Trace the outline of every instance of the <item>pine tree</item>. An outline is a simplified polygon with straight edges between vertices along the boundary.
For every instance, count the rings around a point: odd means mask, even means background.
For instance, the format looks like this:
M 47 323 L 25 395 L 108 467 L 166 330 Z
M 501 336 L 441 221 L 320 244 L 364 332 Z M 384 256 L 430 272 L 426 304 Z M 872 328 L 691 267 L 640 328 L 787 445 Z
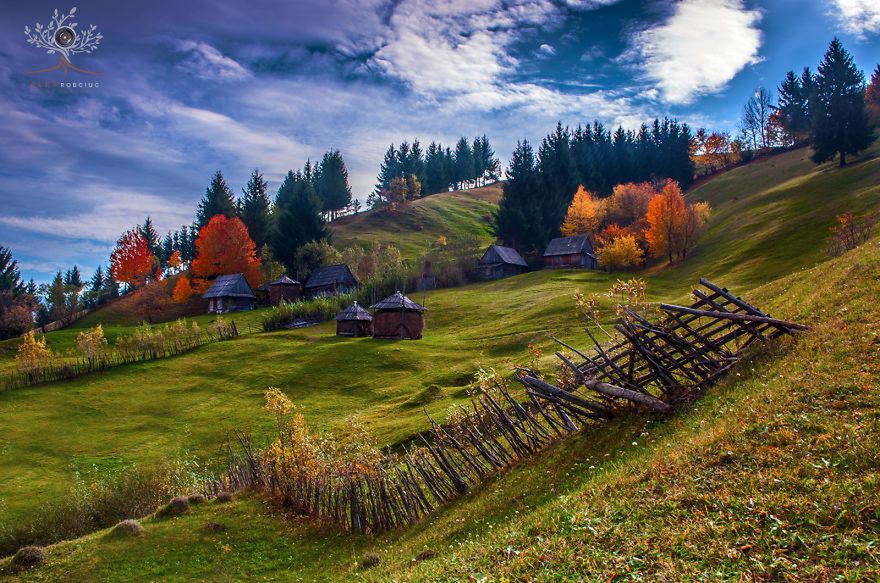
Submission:
M 89 288 L 86 297 L 88 307 L 93 308 L 102 304 L 104 300 L 103 294 L 105 286 L 105 276 L 103 268 L 100 264 L 89 281 Z
M 474 162 L 473 151 L 468 141 L 465 137 L 461 137 L 456 145 L 455 154 L 454 158 L 455 162 L 453 180 L 457 185 L 458 190 L 464 188 L 466 182 L 474 179 Z
M 276 196 L 274 212 L 277 219 L 271 245 L 273 257 L 284 264 L 293 274 L 296 266 L 295 258 L 298 248 L 311 241 L 329 240 L 329 234 L 320 211 L 320 206 L 312 184 L 302 172 L 294 173 L 290 170 L 281 185 Z
M 475 180 L 475 186 L 481 186 L 481 182 L 480 182 L 486 171 L 485 161 L 482 155 L 482 143 L 481 138 L 478 137 L 473 140 L 472 149 L 474 163 L 473 168 L 473 177 Z
M 484 181 L 484 185 L 486 179 L 493 181 L 497 181 L 500 176 L 500 162 L 495 156 L 494 150 L 491 146 L 489 140 L 485 134 L 480 138 L 479 149 L 479 156 L 481 160 L 481 164 L 483 171 L 480 176 Z
M 158 234 L 153 224 L 151 217 L 147 216 L 144 223 L 140 228 L 141 231 L 147 241 L 148 248 L 159 261 L 161 266 L 163 259 L 162 249 Z
M 209 222 L 212 217 L 218 214 L 222 214 L 230 218 L 236 216 L 236 207 L 233 194 L 220 170 L 218 170 L 213 177 L 210 184 L 207 188 L 204 196 L 198 206 L 196 218 L 196 222 L 197 226 L 196 233 Z
M 878 64 L 873 72 L 871 80 L 866 90 L 865 95 L 866 107 L 868 114 L 870 123 L 875 127 L 880 127 L 880 64 Z
M 813 152 L 812 158 L 817 164 L 832 159 L 839 154 L 839 166 L 846 166 L 846 154 L 856 155 L 869 146 L 871 139 L 871 130 L 865 108 L 865 92 L 864 75 L 856 67 L 851 56 L 836 37 L 831 43 L 819 67 L 815 80 L 815 97 L 812 112 Z
M 535 195 L 537 176 L 536 160 L 532 147 L 527 141 L 518 142 L 512 155 L 510 164 L 506 172 L 506 181 L 503 186 L 503 194 L 495 219 L 496 236 L 508 245 L 515 247 L 523 251 L 537 251 L 538 245 L 532 229 L 534 219 L 539 216 L 538 200 Z
M 392 143 L 386 151 L 383 161 L 380 166 L 380 169 L 375 187 L 374 193 L 378 193 L 388 187 L 393 179 L 403 175 L 399 164 L 396 149 Z
M 794 138 L 795 142 L 803 141 L 810 131 L 810 123 L 809 100 L 812 83 L 812 77 L 808 69 L 805 70 L 802 76 L 796 75 L 794 71 L 789 71 L 780 87 L 777 108 L 784 130 Z M 807 88 L 802 84 L 802 80 L 806 82 Z
M 175 249 L 174 248 L 174 244 L 172 235 L 169 231 L 163 239 L 161 246 L 161 250 L 162 268 L 168 268 L 168 262 Z
M 240 205 L 240 216 L 246 227 L 251 238 L 254 242 L 258 251 L 266 244 L 269 238 L 271 224 L 270 209 L 270 200 L 268 192 L 268 184 L 258 169 L 254 169 L 243 192 L 243 196 Z
M 347 168 L 339 150 L 332 150 L 325 153 L 317 167 L 316 177 L 316 192 L 322 204 L 322 210 L 330 215 L 331 220 L 335 218 L 339 211 L 346 208 L 351 202 L 352 197 Z
M 10 293 L 16 296 L 21 295 L 24 291 L 24 287 L 21 281 L 21 276 L 17 262 L 13 257 L 11 251 L 7 248 L 0 245 L 0 292 Z

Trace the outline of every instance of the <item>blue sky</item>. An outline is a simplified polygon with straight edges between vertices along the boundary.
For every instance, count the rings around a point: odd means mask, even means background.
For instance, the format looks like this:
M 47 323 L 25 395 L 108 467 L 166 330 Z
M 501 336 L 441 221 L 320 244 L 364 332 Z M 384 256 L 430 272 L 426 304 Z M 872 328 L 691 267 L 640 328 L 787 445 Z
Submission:
M 832 37 L 838 35 L 868 75 L 880 58 L 880 3 L 868 0 L 648 0 L 331 0 L 236 2 L 213 0 L 133 2 L 80 1 L 70 5 L 32 0 L 3 3 L 0 27 L 0 243 L 11 248 L 25 275 L 43 281 L 76 263 L 87 273 L 106 260 L 118 234 L 150 214 L 162 233 L 189 222 L 212 173 L 220 168 L 238 193 L 252 168 L 260 167 L 274 192 L 283 173 L 338 147 L 349 165 L 355 196 L 366 198 L 387 144 L 417 137 L 426 145 L 433 139 L 452 145 L 459 135 L 488 134 L 504 164 L 518 139 L 540 140 L 558 120 L 570 125 L 594 120 L 631 127 L 656 116 L 671 115 L 696 126 L 733 130 L 744 102 L 758 85 L 775 88 L 787 70 L 816 65 Z M 59 58 L 28 44 L 23 27 L 48 23 L 55 8 L 66 14 L 74 4 L 80 29 L 93 23 L 104 38 L 93 53 L 70 56 L 74 65 L 103 75 L 28 74 L 55 65 Z M 64 89 L 31 87 L 31 81 L 99 82 L 101 87 Z

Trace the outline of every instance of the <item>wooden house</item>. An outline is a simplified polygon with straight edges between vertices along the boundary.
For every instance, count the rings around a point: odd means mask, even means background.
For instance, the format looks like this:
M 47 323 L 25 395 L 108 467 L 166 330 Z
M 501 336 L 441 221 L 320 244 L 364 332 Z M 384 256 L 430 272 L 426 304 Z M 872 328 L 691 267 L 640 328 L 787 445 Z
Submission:
M 255 296 L 242 273 L 218 276 L 214 281 L 211 286 L 202 297 L 208 300 L 209 306 L 209 313 L 221 313 L 254 309 Z
M 296 302 L 301 299 L 302 293 L 302 284 L 297 281 L 285 275 L 265 285 L 268 291 L 268 297 L 270 305 L 278 305 L 282 300 L 288 303 Z
M 374 309 L 373 322 L 373 337 L 385 339 L 421 339 L 424 328 L 424 314 L 426 308 L 403 295 L 399 290 L 395 293 L 370 307 Z
M 515 249 L 508 247 L 492 244 L 485 252 L 479 261 L 476 269 L 478 277 L 483 280 L 491 280 L 504 278 L 523 273 L 528 267 L 527 263 Z
M 579 267 L 591 269 L 600 269 L 589 235 L 576 235 L 578 236 L 555 238 L 550 241 L 543 255 L 544 267 Z
M 316 268 L 309 276 L 304 286 L 303 294 L 306 299 L 354 292 L 357 288 L 358 284 L 357 280 L 347 265 L 342 264 Z
M 373 332 L 373 316 L 355 301 L 351 305 L 336 316 L 337 325 L 336 336 L 358 337 L 372 336 Z

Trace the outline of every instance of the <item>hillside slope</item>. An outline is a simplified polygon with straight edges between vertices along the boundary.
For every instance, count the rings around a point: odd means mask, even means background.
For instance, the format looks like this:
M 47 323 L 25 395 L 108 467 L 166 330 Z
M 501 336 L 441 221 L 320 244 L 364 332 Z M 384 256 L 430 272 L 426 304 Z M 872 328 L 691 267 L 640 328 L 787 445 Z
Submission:
M 426 427 L 420 404 L 441 419 L 450 403 L 465 398 L 464 386 L 478 365 L 506 366 L 505 359 L 523 360 L 526 344 L 533 341 L 548 354 L 551 333 L 585 344 L 572 308 L 573 291 L 603 292 L 614 278 L 601 273 L 569 270 L 534 272 L 506 280 L 429 293 L 426 337 L 418 343 L 336 339 L 329 324 L 305 330 L 256 335 L 163 361 L 122 368 L 91 377 L 0 394 L 0 413 L 12 428 L 0 438 L 0 523 L 30 516 L 44 501 L 64 496 L 71 474 L 116 470 L 182 452 L 201 457 L 217 451 L 227 428 L 243 427 L 264 435 L 272 421 L 260 410 L 264 388 L 277 385 L 299 404 L 314 427 L 334 427 L 349 413 L 358 415 L 385 445 Z M 492 572 L 497 562 L 513 577 L 538 563 L 516 563 L 517 554 L 499 546 L 498 521 L 521 525 L 502 529 L 519 550 L 528 546 L 520 537 L 564 545 L 569 536 L 594 536 L 597 525 L 577 520 L 567 527 L 558 514 L 595 490 L 607 497 L 615 490 L 589 480 L 624 467 L 609 483 L 621 488 L 620 506 L 626 496 L 654 496 L 643 482 L 629 483 L 625 477 L 643 466 L 670 462 L 661 475 L 667 492 L 689 464 L 713 466 L 699 427 L 721 427 L 734 439 L 738 420 L 753 408 L 762 422 L 783 415 L 799 399 L 816 399 L 815 394 L 775 377 L 777 370 L 786 379 L 818 345 L 808 341 L 780 353 L 781 360 L 755 363 L 769 375 L 754 381 L 745 367 L 746 384 L 720 386 L 691 413 L 660 423 L 644 419 L 574 439 L 575 447 L 561 447 L 524 465 L 412 531 L 373 539 L 335 535 L 298 520 L 281 523 L 275 512 L 265 513 L 259 501 L 249 497 L 229 509 L 227 534 L 211 539 L 198 530 L 203 521 L 228 511 L 213 505 L 182 519 L 154 523 L 143 541 L 105 543 L 100 535 L 58 547 L 58 564 L 86 576 L 211 578 L 261 576 L 292 569 L 280 577 L 351 576 L 354 562 L 369 549 L 388 554 L 375 577 L 439 576 L 446 570 L 460 575 Z M 837 360 L 825 360 L 828 375 L 815 378 L 828 387 L 852 386 L 877 373 L 872 367 L 847 374 L 848 363 L 872 346 L 871 320 L 862 314 L 876 297 L 877 267 L 870 248 L 803 272 L 820 261 L 828 227 L 838 212 L 877 206 L 880 169 L 877 144 L 865 157 L 844 169 L 804 164 L 803 152 L 790 152 L 716 177 L 687 195 L 711 201 L 716 211 L 705 239 L 688 262 L 648 274 L 652 300 L 681 299 L 700 275 L 706 275 L 778 315 L 820 324 L 825 329 L 850 325 L 849 309 L 869 324 L 850 346 L 845 336 L 808 336 L 834 344 Z M 662 529 L 630 506 L 601 515 L 599 506 L 583 506 L 585 516 L 594 511 L 607 524 L 630 528 L 629 513 Z M 698 497 L 668 516 L 699 520 L 718 513 Z M 427 545 L 442 554 L 434 571 L 429 561 L 410 573 L 411 559 Z M 872 428 L 825 427 L 831 441 L 849 430 L 870 444 Z M 784 471 L 805 472 L 799 464 L 816 461 L 793 448 Z M 577 559 L 558 558 L 559 570 L 547 572 L 546 578 L 571 576 Z M 692 577 L 696 558 L 687 556 L 688 571 L 669 570 L 672 579 Z M 625 572 L 645 566 L 615 563 L 608 554 L 595 556 Z M 652 556 L 655 568 L 676 562 L 662 551 Z M 660 448 L 648 450 L 641 435 L 645 427 Z M 859 465 L 853 474 L 870 486 L 874 478 Z M 676 451 L 705 451 L 694 458 L 676 457 Z M 840 407 L 862 407 L 859 393 Z M 867 279 L 854 288 L 844 286 L 847 277 Z M 839 482 L 853 492 L 860 491 L 845 477 Z M 788 496 L 808 487 L 792 483 Z M 241 552 L 217 551 L 241 543 Z M 579 493 L 560 503 L 559 493 Z M 847 508 L 865 499 L 854 494 Z M 722 410 L 734 420 L 724 425 Z M 832 415 L 826 407 L 816 415 Z
M 496 183 L 480 188 L 435 194 L 409 203 L 395 213 L 383 211 L 368 211 L 354 216 L 344 217 L 331 223 L 332 243 L 338 248 L 370 242 L 374 243 L 395 244 L 406 258 L 418 258 L 441 234 L 452 240 L 462 237 L 478 237 L 487 245 L 495 240 L 491 231 L 493 215 L 501 198 L 502 184 Z

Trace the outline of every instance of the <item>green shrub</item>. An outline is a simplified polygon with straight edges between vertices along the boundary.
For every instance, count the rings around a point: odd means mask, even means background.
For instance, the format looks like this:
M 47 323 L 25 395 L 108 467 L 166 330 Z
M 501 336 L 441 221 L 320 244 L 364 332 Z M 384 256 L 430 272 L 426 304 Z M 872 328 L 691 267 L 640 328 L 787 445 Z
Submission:
M 377 553 L 367 553 L 361 561 L 361 568 L 365 570 L 376 566 L 380 564 L 381 560 Z
M 233 496 L 232 492 L 227 491 L 223 491 L 218 494 L 216 498 L 216 503 L 227 503 L 233 501 Z
M 37 566 L 43 562 L 44 558 L 43 550 L 39 547 L 35 546 L 26 546 L 19 549 L 15 554 L 12 561 L 12 565 L 16 571 L 20 570 L 29 569 Z
M 335 296 L 318 297 L 314 299 L 290 303 L 283 302 L 266 312 L 262 322 L 264 331 L 278 330 L 285 324 L 297 319 L 305 319 L 321 321 L 329 320 L 335 317 L 337 313 L 341 311 L 355 300 L 351 294 L 342 294 Z
M 110 536 L 122 538 L 140 536 L 144 534 L 144 528 L 138 520 L 132 519 L 126 519 L 116 524 L 110 533 Z

